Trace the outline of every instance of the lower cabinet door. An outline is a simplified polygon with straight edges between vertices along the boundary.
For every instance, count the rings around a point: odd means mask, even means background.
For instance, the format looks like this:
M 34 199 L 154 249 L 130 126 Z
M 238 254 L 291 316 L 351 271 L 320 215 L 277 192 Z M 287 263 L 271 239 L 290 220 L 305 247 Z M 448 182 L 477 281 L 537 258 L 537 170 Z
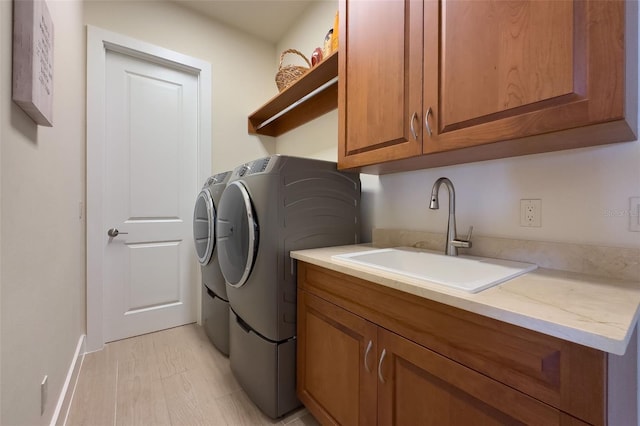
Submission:
M 473 425 L 577 425 L 583 423 L 566 415 L 558 410 L 406 339 L 379 327 L 378 332 L 378 425 L 464 426 Z
M 298 291 L 297 389 L 298 397 L 318 420 L 324 425 L 376 425 L 376 336 L 377 326 L 339 307 L 303 291 Z

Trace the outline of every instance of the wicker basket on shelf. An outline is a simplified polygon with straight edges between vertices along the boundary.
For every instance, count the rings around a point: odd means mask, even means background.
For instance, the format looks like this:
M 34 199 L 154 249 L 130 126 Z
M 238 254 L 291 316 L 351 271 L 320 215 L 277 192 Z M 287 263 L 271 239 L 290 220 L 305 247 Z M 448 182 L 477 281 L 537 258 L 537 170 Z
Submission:
M 280 59 L 279 68 L 276 74 L 275 79 L 278 88 L 280 92 L 287 88 L 296 81 L 311 68 L 311 64 L 307 58 L 300 52 L 294 49 L 289 49 L 282 52 Z M 308 67 L 289 65 L 284 66 L 282 65 L 284 57 L 287 53 L 293 53 L 298 55 L 304 59 L 308 66 Z

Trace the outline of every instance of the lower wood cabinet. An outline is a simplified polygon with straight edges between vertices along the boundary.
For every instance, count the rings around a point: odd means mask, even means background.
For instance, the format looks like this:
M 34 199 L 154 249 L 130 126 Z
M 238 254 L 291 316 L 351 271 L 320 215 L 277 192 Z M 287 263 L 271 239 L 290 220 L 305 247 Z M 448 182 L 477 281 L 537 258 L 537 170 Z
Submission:
M 586 424 L 552 407 L 470 369 L 330 303 L 303 291 L 300 295 L 299 304 L 298 396 L 322 424 L 351 425 L 499 425 L 573 425 Z
M 318 420 L 325 425 L 560 425 L 606 424 L 606 413 L 603 353 L 587 348 L 577 356 L 564 347 L 560 350 L 551 350 L 553 357 L 537 356 L 548 352 L 553 342 L 538 350 L 529 346 L 521 354 L 515 346 L 526 338 L 520 337 L 500 342 L 481 336 L 487 351 L 475 353 L 450 352 L 446 355 L 403 336 L 403 318 L 400 312 L 392 313 L 395 302 L 406 312 L 401 292 L 384 288 L 385 295 L 372 295 L 381 305 L 371 311 L 367 306 L 371 296 L 358 284 L 374 284 L 300 262 L 298 269 L 298 326 L 297 387 L 298 397 Z M 525 377 L 509 373 L 509 353 L 525 357 L 516 369 L 525 370 L 524 365 L 529 364 L 548 378 L 534 377 L 531 381 L 556 383 L 542 387 L 556 387 L 559 397 L 550 404 L 521 391 L 530 388 Z M 491 361 L 492 353 L 503 353 L 505 367 L 501 373 L 512 377 L 504 383 Z M 435 337 L 444 347 L 455 343 L 455 338 L 447 342 L 447 322 L 439 322 L 443 334 Z M 484 318 L 505 332 L 517 327 Z M 585 358 L 572 370 L 565 362 Z M 583 394 L 581 398 L 573 399 L 561 396 L 568 393 Z M 486 368 L 471 368 L 484 363 Z M 574 380 L 572 374 L 582 378 Z
M 361 425 L 376 425 L 376 414 L 377 377 L 375 373 L 377 357 L 377 326 L 347 311 L 305 292 L 299 292 L 298 301 L 298 328 L 297 381 L 298 396 L 322 424 Z

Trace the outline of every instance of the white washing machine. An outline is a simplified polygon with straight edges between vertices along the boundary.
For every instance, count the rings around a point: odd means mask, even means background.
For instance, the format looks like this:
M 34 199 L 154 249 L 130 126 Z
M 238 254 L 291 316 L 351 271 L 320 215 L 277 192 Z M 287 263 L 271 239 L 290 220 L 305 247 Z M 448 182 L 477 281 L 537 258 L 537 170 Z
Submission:
M 194 211 L 193 227 L 196 252 L 201 267 L 202 277 L 202 309 L 203 325 L 207 335 L 216 348 L 225 355 L 229 355 L 229 305 L 225 282 L 218 263 L 215 233 L 215 226 L 217 218 L 217 209 L 220 198 L 232 172 L 228 171 L 214 175 L 207 179 L 201 191 L 197 196 Z
M 358 174 L 337 171 L 336 163 L 323 161 L 275 155 L 244 164 L 234 170 L 220 200 L 216 227 L 218 254 L 221 270 L 227 284 L 230 307 L 230 362 L 232 371 L 248 395 L 262 411 L 273 418 L 280 417 L 298 406 L 295 389 L 296 313 L 296 263 L 288 256 L 291 250 L 359 243 L 360 230 L 360 180 Z

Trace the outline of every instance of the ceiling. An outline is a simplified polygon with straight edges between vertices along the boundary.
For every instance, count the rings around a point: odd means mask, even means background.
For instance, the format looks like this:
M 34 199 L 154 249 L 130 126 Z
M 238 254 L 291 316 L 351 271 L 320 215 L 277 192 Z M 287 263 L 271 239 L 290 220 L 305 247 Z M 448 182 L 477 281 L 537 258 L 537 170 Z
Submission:
M 309 5 L 318 0 L 172 0 L 177 3 L 248 33 L 275 44 L 279 41 L 296 20 Z

